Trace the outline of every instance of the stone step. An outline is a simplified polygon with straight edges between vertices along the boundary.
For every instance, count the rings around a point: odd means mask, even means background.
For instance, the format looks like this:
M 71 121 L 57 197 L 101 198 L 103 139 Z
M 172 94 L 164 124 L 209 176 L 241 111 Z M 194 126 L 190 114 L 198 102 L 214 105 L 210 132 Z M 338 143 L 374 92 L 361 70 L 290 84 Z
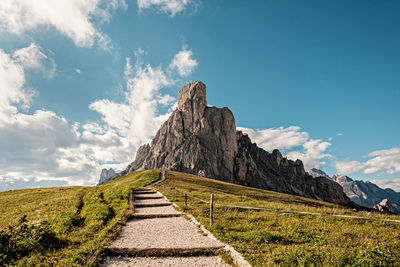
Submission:
M 161 206 L 157 207 L 136 207 L 134 210 L 134 215 L 153 215 L 172 214 L 182 214 L 182 213 L 178 211 L 171 206 Z
M 183 256 L 175 257 L 137 257 L 133 258 L 125 257 L 107 257 L 105 262 L 103 266 L 118 267 L 132 266 L 149 267 L 157 266 L 158 267 L 184 266 L 207 266 L 222 267 L 231 266 L 223 262 L 223 261 L 220 257 L 216 256 L 205 256 L 191 256 L 181 257 Z
M 152 191 L 133 191 L 133 194 L 157 194 L 157 192 L 155 191 L 150 190 Z
M 169 202 L 161 202 L 159 203 L 134 203 L 134 207 L 136 208 L 137 207 L 154 207 L 169 206 L 173 204 Z
M 134 203 L 136 204 L 147 203 L 171 203 L 163 198 L 161 199 L 146 198 L 148 199 L 135 199 Z
M 141 187 L 137 187 L 139 188 L 133 188 L 134 191 L 155 191 L 153 189 L 149 188 Z
M 141 195 L 134 195 L 134 199 L 162 199 L 165 198 L 161 195 L 154 196 L 152 195 L 145 195 L 139 194 Z
M 140 249 L 130 248 L 116 248 L 112 247 L 107 249 L 106 254 L 109 256 L 117 256 L 140 257 L 161 257 L 172 256 L 177 257 L 182 256 L 211 255 L 217 255 L 217 251 L 224 246 L 214 246 L 216 247 L 206 248 L 202 247 L 196 248 L 195 247 L 189 248 L 144 248 Z
M 173 213 L 167 214 L 168 213 L 164 214 L 134 214 L 128 217 L 131 219 L 134 218 L 139 219 L 156 218 L 176 217 L 179 217 L 185 215 L 182 213 Z

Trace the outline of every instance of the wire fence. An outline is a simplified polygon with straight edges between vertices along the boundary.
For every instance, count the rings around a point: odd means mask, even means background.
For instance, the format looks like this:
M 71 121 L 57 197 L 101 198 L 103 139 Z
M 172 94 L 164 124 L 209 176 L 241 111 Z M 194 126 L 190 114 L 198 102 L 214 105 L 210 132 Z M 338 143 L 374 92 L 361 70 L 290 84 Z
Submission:
M 400 223 L 400 220 L 376 218 L 359 216 L 339 214 L 324 213 L 316 212 L 299 211 L 289 210 L 282 211 L 277 209 L 256 207 L 249 206 L 233 205 L 221 203 L 217 203 L 214 201 L 211 206 L 210 201 L 200 198 L 194 195 L 189 194 L 178 190 L 174 187 L 169 186 L 170 191 L 172 196 L 172 202 L 175 202 L 175 198 L 182 197 L 184 198 L 184 209 L 188 208 L 188 199 L 193 199 L 206 204 L 210 205 L 210 210 L 212 210 L 214 206 L 230 208 L 239 209 L 259 211 L 266 211 L 283 215 L 296 214 L 301 215 L 324 216 L 330 216 L 334 217 L 354 219 L 373 220 Z M 168 179 L 168 171 L 163 172 L 162 179 L 158 185 L 162 184 L 164 193 L 166 193 L 168 189 L 165 185 L 165 183 Z

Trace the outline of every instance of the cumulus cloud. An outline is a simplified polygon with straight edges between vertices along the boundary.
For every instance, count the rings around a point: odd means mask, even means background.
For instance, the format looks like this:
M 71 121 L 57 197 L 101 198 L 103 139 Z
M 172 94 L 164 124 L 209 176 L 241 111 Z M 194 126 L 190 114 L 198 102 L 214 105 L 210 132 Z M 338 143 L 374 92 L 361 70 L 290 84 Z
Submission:
M 113 168 L 120 171 L 129 163 L 140 145 L 149 141 L 159 127 L 167 118 L 176 100 L 171 95 L 162 92 L 162 88 L 175 85 L 174 74 L 167 68 L 142 64 L 140 59 L 136 64 L 132 65 L 130 59 L 126 60 L 125 72 L 126 86 L 124 102 L 116 102 L 106 99 L 94 101 L 89 108 L 98 112 L 101 116 L 101 121 L 81 124 L 68 122 L 65 118 L 47 110 L 37 110 L 30 114 L 23 113 L 18 109 L 21 104 L 29 108 L 31 101 L 31 92 L 25 88 L 25 70 L 31 66 L 37 66 L 33 61 L 25 64 L 0 50 L 0 86 L 0 90 L 4 90 L 5 95 L 0 100 L 0 171 L 0 181 L 5 182 L 1 190 L 5 190 L 13 188 L 32 187 L 48 185 L 88 185 L 97 183 L 101 168 Z M 171 108 L 161 113 L 160 108 L 166 106 Z
M 355 172 L 361 170 L 366 174 L 373 174 L 382 171 L 388 174 L 400 173 L 400 148 L 397 147 L 385 150 L 380 150 L 374 151 L 365 156 L 367 158 L 372 158 L 364 162 L 352 161 L 340 161 L 335 162 L 335 166 L 338 172 L 344 174 Z
M 320 169 L 322 164 L 323 165 L 327 163 L 321 160 L 326 158 L 330 158 L 333 156 L 326 152 L 327 148 L 331 145 L 331 143 L 317 139 L 318 140 L 312 139 L 303 144 L 304 151 L 292 151 L 287 154 L 288 158 L 293 160 L 300 159 L 302 160 L 306 169 L 316 168 Z
M 154 8 L 159 12 L 163 13 L 168 14 L 172 17 L 173 17 L 177 14 L 182 12 L 185 11 L 186 7 L 193 1 L 190 0 L 137 0 L 137 3 L 140 11 L 141 11 L 145 9 Z
M 173 69 L 177 69 L 178 73 L 183 77 L 192 74 L 192 73 L 194 69 L 198 64 L 196 60 L 192 58 L 193 54 L 191 50 L 188 50 L 184 49 L 175 55 L 170 65 L 170 67 L 173 71 Z
M 46 0 L 37 0 L 33 1 L 25 0 L 10 0 L 6 1 L 0 1 L 0 32 L 3 31 L 17 35 L 21 35 L 28 31 L 35 30 L 39 28 L 53 27 L 62 34 L 73 40 L 77 46 L 86 47 L 91 47 L 96 41 L 104 48 L 109 47 L 109 38 L 96 28 L 93 22 L 94 19 L 98 19 L 103 22 L 109 19 L 111 10 L 116 9 L 121 6 L 126 8 L 126 4 L 124 0 L 115 0 L 111 1 L 97 0 L 54 0 L 50 1 Z
M 11 56 L 0 49 L 0 92 L 1 96 L 0 101 L 0 123 L 10 119 L 12 115 L 17 113 L 17 106 L 14 104 L 19 104 L 19 107 L 24 108 L 29 107 L 32 97 L 36 93 L 32 89 L 24 87 L 25 83 L 25 70 L 29 69 L 40 70 L 48 77 L 52 77 L 55 72 L 56 66 L 53 59 L 46 56 L 36 44 L 31 43 L 30 46 L 16 50 Z
M 252 141 L 262 148 L 269 151 L 276 149 L 283 150 L 288 158 L 294 160 L 299 159 L 303 161 L 306 169 L 315 168 L 320 168 L 325 162 L 321 160 L 327 158 L 331 158 L 332 156 L 326 152 L 331 143 L 316 139 L 309 139 L 309 133 L 302 131 L 300 127 L 296 126 L 291 126 L 286 128 L 282 127 L 277 128 L 261 129 L 256 130 L 242 127 L 238 127 L 238 129 L 248 134 Z
M 398 179 L 384 180 L 373 180 L 370 182 L 377 184 L 379 187 L 384 188 L 390 188 L 396 191 L 396 192 L 400 192 L 400 179 L 396 178 Z
M 264 149 L 269 151 L 275 149 L 290 149 L 294 147 L 299 146 L 306 142 L 309 138 L 309 134 L 304 131 L 300 131 L 301 128 L 297 126 L 291 126 L 287 128 L 282 127 L 256 130 L 251 129 L 242 127 L 236 128 L 248 134 L 253 142 L 257 143 L 258 146 Z
M 92 103 L 89 107 L 102 115 L 102 120 L 109 126 L 117 130 L 121 135 L 129 137 L 137 143 L 142 143 L 148 140 L 153 135 L 165 118 L 164 114 L 159 116 L 157 113 L 159 104 L 165 104 L 169 99 L 165 100 L 167 96 L 160 93 L 161 88 L 169 86 L 173 84 L 173 80 L 167 76 L 163 69 L 159 66 L 155 68 L 149 65 L 143 66 L 138 65 L 132 67 L 128 58 L 125 72 L 127 83 L 127 91 L 125 95 L 125 102 L 121 103 L 116 103 L 109 100 L 99 100 Z
M 343 174 L 347 174 L 359 171 L 365 167 L 364 164 L 361 163 L 357 161 L 344 161 L 340 162 L 338 161 L 336 162 L 335 163 L 335 167 L 338 173 Z

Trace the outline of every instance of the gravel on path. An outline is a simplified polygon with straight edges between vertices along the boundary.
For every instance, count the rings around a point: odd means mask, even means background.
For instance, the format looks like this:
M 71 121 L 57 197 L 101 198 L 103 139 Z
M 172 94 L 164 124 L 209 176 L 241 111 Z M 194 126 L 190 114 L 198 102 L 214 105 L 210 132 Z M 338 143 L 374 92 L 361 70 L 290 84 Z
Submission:
M 164 200 L 166 199 L 135 199 L 134 203 L 137 204 L 146 204 L 163 203 L 169 203 L 171 202 Z
M 133 258 L 123 257 L 113 257 L 107 258 L 103 265 L 104 266 L 118 267 L 120 266 L 124 267 L 127 266 L 148 267 L 152 267 L 156 266 L 159 267 L 184 266 L 208 267 L 212 266 L 219 267 L 226 267 L 230 266 L 223 262 L 221 258 L 217 256 L 196 256 L 194 257 L 137 257 Z
M 134 214 L 139 214 L 139 215 L 143 214 L 150 215 L 156 215 L 175 214 L 182 214 L 182 213 L 178 211 L 171 206 L 162 206 L 160 207 L 143 207 L 135 208 L 134 210 Z
M 157 249 L 164 249 L 169 248 L 178 249 L 209 248 L 222 247 L 224 244 L 216 240 L 211 239 L 201 233 L 198 227 L 189 221 L 182 217 L 169 217 L 165 218 L 134 219 L 126 224 L 117 238 L 110 248 L 144 249 L 148 249 L 152 248 Z

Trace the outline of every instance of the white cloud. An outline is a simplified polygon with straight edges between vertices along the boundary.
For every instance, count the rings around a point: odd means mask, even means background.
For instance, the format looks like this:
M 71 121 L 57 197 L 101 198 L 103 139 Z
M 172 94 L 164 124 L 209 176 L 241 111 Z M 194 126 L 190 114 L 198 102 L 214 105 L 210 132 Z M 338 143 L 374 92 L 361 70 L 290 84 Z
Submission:
M 242 127 L 237 127 L 237 129 L 247 133 L 253 142 L 257 143 L 258 146 L 268 151 L 275 149 L 290 149 L 294 147 L 299 146 L 306 142 L 309 138 L 309 134 L 304 131 L 300 131 L 300 127 L 296 126 L 291 126 L 287 128 L 282 127 L 256 130 L 251 129 Z
M 100 113 L 104 122 L 111 127 L 115 128 L 121 135 L 135 139 L 135 143 L 139 144 L 148 141 L 158 128 L 164 119 L 163 115 L 157 115 L 159 102 L 165 104 L 165 96 L 160 93 L 161 88 L 169 86 L 173 84 L 173 80 L 167 76 L 160 66 L 155 68 L 149 65 L 144 66 L 136 65 L 133 72 L 129 60 L 127 60 L 126 73 L 127 77 L 127 89 L 126 98 L 124 103 L 116 103 L 109 100 L 100 100 L 91 104 L 90 108 Z
M 12 115 L 17 113 L 18 107 L 16 104 L 20 104 L 21 109 L 29 107 L 32 97 L 35 93 L 31 88 L 24 88 L 25 80 L 25 69 L 36 69 L 40 70 L 48 77 L 54 76 L 56 66 L 53 59 L 45 55 L 36 44 L 31 43 L 30 46 L 17 50 L 11 56 L 0 49 L 0 96 L 1 94 L 0 103 L 0 125 L 2 120 L 3 121 L 9 120 Z
M 140 11 L 154 7 L 157 11 L 162 13 L 169 14 L 171 18 L 172 17 L 173 17 L 177 14 L 182 12 L 185 11 L 186 7 L 193 1 L 189 0 L 137 0 L 137 3 Z
M 341 161 L 337 161 L 333 164 L 335 164 L 336 171 L 340 174 L 348 174 L 359 171 L 365 167 L 364 164 L 361 163 L 356 161 L 345 161 L 339 162 Z
M 286 128 L 282 127 L 256 130 L 240 127 L 237 129 L 247 133 L 253 142 L 257 143 L 258 146 L 266 150 L 270 151 L 274 149 L 284 150 L 292 150 L 287 153 L 287 157 L 293 160 L 299 159 L 302 160 L 306 169 L 317 168 L 326 163 L 321 159 L 327 158 L 331 158 L 331 155 L 325 152 L 331 143 L 320 140 L 310 139 L 308 133 L 304 131 L 299 131 L 302 129 L 297 126 L 291 126 Z
M 7 119 L 9 115 L 16 112 L 17 108 L 10 104 L 20 104 L 26 107 L 30 103 L 33 92 L 30 90 L 23 88 L 25 81 L 25 73 L 22 66 L 16 62 L 6 53 L 0 49 L 0 114 L 0 122 Z
M 15 51 L 12 56 L 16 63 L 20 64 L 24 69 L 37 69 L 41 70 L 46 77 L 53 78 L 55 74 L 56 70 L 56 64 L 53 58 L 51 58 L 46 55 L 41 51 L 41 47 L 37 46 L 35 43 L 31 43 L 30 46 L 20 49 Z
M 119 103 L 106 99 L 95 101 L 88 107 L 102 114 L 102 122 L 88 122 L 82 125 L 68 122 L 65 118 L 47 110 L 37 110 L 30 114 L 21 113 L 18 109 L 17 104 L 23 104 L 28 108 L 31 101 L 31 94 L 24 88 L 25 78 L 25 69 L 22 63 L 0 50 L 0 84 L 4 86 L 5 97 L 0 98 L 0 148 L 0 181 L 4 181 L 4 186 L 0 190 L 22 187 L 49 185 L 54 181 L 53 185 L 84 185 L 95 184 L 98 180 L 101 168 L 113 168 L 121 171 L 132 159 L 138 147 L 142 144 L 149 141 L 159 127 L 168 118 L 171 108 L 162 114 L 158 108 L 171 106 L 176 102 L 174 97 L 162 92 L 163 88 L 175 84 L 174 75 L 168 68 L 164 69 L 160 66 L 142 65 L 139 60 L 136 65 L 132 66 L 128 57 L 125 69 L 126 81 L 125 101 Z M 36 65 L 31 61 L 26 67 Z
M 170 65 L 170 67 L 173 71 L 173 69 L 177 69 L 179 74 L 184 77 L 190 75 L 198 64 L 198 62 L 194 59 L 192 59 L 192 52 L 193 51 L 184 49 L 179 52 L 179 53 L 175 55 Z
M 384 180 L 373 180 L 370 182 L 377 184 L 379 187 L 384 188 L 390 188 L 396 191 L 396 192 L 400 192 L 400 179 L 396 178 L 398 179 Z
M 352 161 L 335 162 L 336 169 L 339 173 L 346 174 L 358 171 L 363 169 L 365 174 L 373 174 L 382 171 L 388 174 L 400 173 L 400 148 L 396 147 L 395 148 L 384 150 L 378 150 L 370 153 L 365 157 L 372 158 L 364 162 Z
M 86 47 L 91 47 L 96 42 L 103 46 L 108 43 L 109 38 L 93 25 L 93 19 L 98 18 L 103 22 L 109 20 L 111 9 L 116 9 L 120 6 L 127 8 L 125 1 L 85 0 L 54 0 L 50 1 L 46 0 L 8 0 L 6 1 L 0 1 L 0 32 L 3 31 L 17 35 L 21 35 L 28 31 L 35 30 L 39 28 L 53 27 L 62 34 L 73 40 L 77 46 Z
M 320 169 L 322 164 L 323 165 L 327 163 L 320 160 L 326 158 L 331 158 L 332 156 L 326 152 L 327 148 L 331 145 L 331 143 L 320 140 L 311 139 L 303 144 L 304 152 L 296 151 L 292 151 L 287 154 L 287 158 L 294 160 L 298 159 L 302 160 L 305 167 L 305 169 L 317 168 Z

